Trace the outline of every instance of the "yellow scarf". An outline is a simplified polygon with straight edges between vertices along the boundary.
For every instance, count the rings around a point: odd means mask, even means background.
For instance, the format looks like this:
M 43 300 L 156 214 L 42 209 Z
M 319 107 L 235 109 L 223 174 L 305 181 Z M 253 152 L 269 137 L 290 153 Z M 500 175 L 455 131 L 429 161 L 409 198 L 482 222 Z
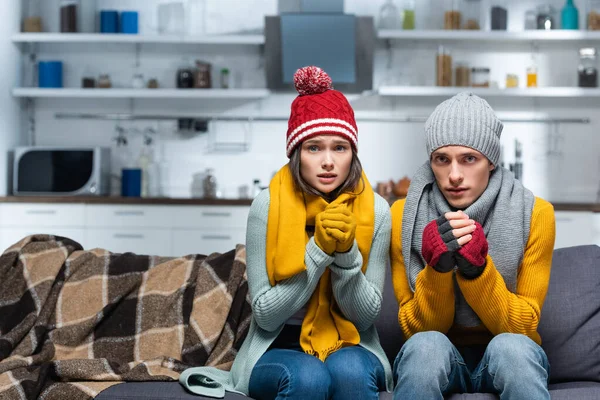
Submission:
M 305 194 L 296 190 L 289 167 L 285 165 L 273 178 L 270 183 L 270 202 L 267 229 L 266 254 L 266 266 L 271 286 L 306 270 L 304 261 L 306 244 L 309 239 L 305 225 L 314 225 L 316 215 L 324 210 L 329 205 L 323 198 Z M 357 345 L 360 341 L 360 336 L 353 323 L 346 319 L 333 298 L 331 283 L 330 270 L 326 269 L 309 301 L 306 314 L 302 325 L 300 343 L 303 350 L 307 353 L 316 356 L 323 361 L 333 352 L 343 347 Z M 342 193 L 331 204 L 346 204 L 356 217 L 357 225 L 355 237 L 363 260 L 362 273 L 367 267 L 374 228 L 374 193 L 366 177 L 363 172 L 364 190 L 361 183 L 354 193 Z

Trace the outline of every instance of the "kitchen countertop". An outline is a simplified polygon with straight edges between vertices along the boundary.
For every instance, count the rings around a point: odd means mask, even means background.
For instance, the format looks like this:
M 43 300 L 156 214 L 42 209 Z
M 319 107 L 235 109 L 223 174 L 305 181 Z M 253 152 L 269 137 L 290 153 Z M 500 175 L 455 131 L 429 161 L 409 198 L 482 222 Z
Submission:
M 0 203 L 77 203 L 96 204 L 119 205 L 200 205 L 223 206 L 248 206 L 252 203 L 252 199 L 214 199 L 192 198 L 141 198 L 109 196 L 7 196 L 5 197 L 0 197 Z M 579 211 L 596 212 L 600 213 L 600 203 L 569 203 L 557 202 L 553 204 L 555 211 Z
M 193 198 L 145 198 L 110 196 L 8 196 L 4 197 L 0 197 L 0 203 L 54 203 L 59 204 L 64 203 L 122 205 L 200 205 L 223 206 L 248 206 L 252 203 L 252 199 L 215 199 Z

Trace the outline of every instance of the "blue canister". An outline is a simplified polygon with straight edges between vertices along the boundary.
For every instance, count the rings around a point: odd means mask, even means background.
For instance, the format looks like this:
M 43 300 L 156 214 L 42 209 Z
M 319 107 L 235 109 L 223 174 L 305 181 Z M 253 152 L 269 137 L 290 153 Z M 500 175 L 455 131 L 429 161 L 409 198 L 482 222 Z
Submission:
M 134 11 L 123 11 L 120 16 L 120 32 L 126 34 L 138 34 L 138 12 Z
M 141 197 L 142 175 L 142 170 L 139 168 L 123 168 L 122 171 L 121 192 L 121 196 L 126 197 Z
M 118 11 L 114 10 L 100 10 L 100 33 L 118 33 L 119 23 L 119 15 Z
M 63 65 L 61 61 L 40 61 L 38 65 L 38 83 L 40 88 L 63 88 Z

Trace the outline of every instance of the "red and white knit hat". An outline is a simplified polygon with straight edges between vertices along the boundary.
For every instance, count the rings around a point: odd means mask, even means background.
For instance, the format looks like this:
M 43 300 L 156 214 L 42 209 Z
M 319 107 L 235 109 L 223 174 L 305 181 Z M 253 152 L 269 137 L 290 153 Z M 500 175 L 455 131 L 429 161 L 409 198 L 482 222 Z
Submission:
M 354 116 L 354 112 L 345 96 L 340 92 L 332 89 L 332 81 L 328 74 L 320 68 L 315 66 L 309 66 L 297 70 L 294 76 L 294 83 L 299 95 L 293 102 L 291 106 L 291 113 L 288 124 L 286 147 L 286 153 L 289 158 L 296 147 L 306 139 L 323 134 L 339 135 L 350 141 L 355 150 L 358 143 L 358 131 Z

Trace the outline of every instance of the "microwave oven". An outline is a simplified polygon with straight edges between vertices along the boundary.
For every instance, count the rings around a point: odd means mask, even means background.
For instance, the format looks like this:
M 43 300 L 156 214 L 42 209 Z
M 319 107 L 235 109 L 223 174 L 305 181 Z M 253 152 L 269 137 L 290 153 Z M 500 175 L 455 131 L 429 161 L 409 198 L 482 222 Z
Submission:
M 110 195 L 110 148 L 94 147 L 68 148 L 61 147 L 16 147 L 13 153 L 13 195 L 51 195 L 61 196 Z

